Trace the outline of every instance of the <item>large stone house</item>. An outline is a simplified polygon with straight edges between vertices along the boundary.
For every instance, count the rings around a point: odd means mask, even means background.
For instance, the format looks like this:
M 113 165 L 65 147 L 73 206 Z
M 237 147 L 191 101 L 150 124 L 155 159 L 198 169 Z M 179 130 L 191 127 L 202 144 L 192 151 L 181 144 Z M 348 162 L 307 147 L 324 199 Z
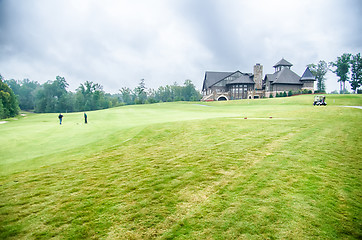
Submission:
M 314 93 L 314 84 L 315 78 L 308 68 L 305 71 L 301 77 L 291 70 L 292 64 L 283 58 L 279 62 L 274 65 L 275 71 L 273 74 L 266 74 L 263 80 L 263 66 L 259 64 L 255 64 L 253 73 L 243 73 L 239 71 L 233 72 L 211 72 L 209 71 L 205 72 L 205 76 L 202 89 L 203 95 L 202 101 L 212 101 L 242 99 L 250 99 L 268 97 L 272 96 L 275 97 L 277 93 L 290 92 L 288 91 L 310 90 Z

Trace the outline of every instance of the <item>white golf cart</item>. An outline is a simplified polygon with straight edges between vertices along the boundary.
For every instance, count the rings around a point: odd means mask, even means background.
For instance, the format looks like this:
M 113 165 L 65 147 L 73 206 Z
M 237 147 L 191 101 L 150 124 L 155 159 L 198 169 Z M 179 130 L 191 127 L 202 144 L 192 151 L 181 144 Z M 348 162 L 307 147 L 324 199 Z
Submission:
M 313 106 L 326 106 L 327 104 L 325 100 L 326 97 L 322 95 L 318 95 L 314 97 L 314 101 Z

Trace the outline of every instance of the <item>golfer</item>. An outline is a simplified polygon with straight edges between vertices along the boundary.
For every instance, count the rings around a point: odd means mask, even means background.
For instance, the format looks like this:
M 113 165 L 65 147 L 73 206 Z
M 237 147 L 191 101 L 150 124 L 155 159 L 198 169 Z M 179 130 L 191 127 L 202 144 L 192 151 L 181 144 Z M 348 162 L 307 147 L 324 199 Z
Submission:
M 63 115 L 60 113 L 58 117 L 60 122 L 60 126 L 62 123 L 62 121 Z
M 87 115 L 84 111 L 84 116 L 85 124 L 87 124 Z

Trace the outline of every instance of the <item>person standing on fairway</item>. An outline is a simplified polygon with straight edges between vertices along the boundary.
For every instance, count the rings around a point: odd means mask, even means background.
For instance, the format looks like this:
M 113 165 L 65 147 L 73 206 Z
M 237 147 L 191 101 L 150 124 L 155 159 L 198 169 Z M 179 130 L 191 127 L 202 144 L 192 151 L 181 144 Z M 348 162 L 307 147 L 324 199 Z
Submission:
M 84 116 L 85 124 L 87 124 L 87 115 L 84 111 Z
M 63 115 L 60 113 L 58 117 L 60 122 L 60 126 L 62 123 L 62 121 Z

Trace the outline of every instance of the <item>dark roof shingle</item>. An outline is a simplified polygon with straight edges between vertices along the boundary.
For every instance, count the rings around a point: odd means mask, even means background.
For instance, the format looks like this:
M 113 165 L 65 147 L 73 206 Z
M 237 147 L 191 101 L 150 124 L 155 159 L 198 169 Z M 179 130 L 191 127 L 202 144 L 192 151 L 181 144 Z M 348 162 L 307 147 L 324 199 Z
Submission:
M 316 79 L 315 77 L 310 70 L 309 67 L 307 67 L 300 80 L 303 81 L 307 80 L 311 81 L 315 81 Z
M 208 88 L 219 81 L 234 73 L 235 72 L 215 72 L 207 71 L 206 73 L 205 71 L 205 76 L 204 80 L 203 89 L 204 90 Z
M 273 66 L 275 68 L 279 66 L 293 66 L 293 64 L 292 64 L 283 58 L 281 60 Z
M 300 80 L 300 76 L 298 75 L 288 68 L 283 68 L 282 70 L 277 72 L 273 74 L 268 74 L 266 75 L 269 81 L 273 83 L 271 84 L 299 84 L 303 84 Z
M 250 74 L 244 74 L 242 75 L 238 78 L 234 80 L 229 82 L 228 84 L 227 82 L 227 85 L 232 84 L 255 84 L 255 81 L 254 83 L 252 76 L 254 75 Z

